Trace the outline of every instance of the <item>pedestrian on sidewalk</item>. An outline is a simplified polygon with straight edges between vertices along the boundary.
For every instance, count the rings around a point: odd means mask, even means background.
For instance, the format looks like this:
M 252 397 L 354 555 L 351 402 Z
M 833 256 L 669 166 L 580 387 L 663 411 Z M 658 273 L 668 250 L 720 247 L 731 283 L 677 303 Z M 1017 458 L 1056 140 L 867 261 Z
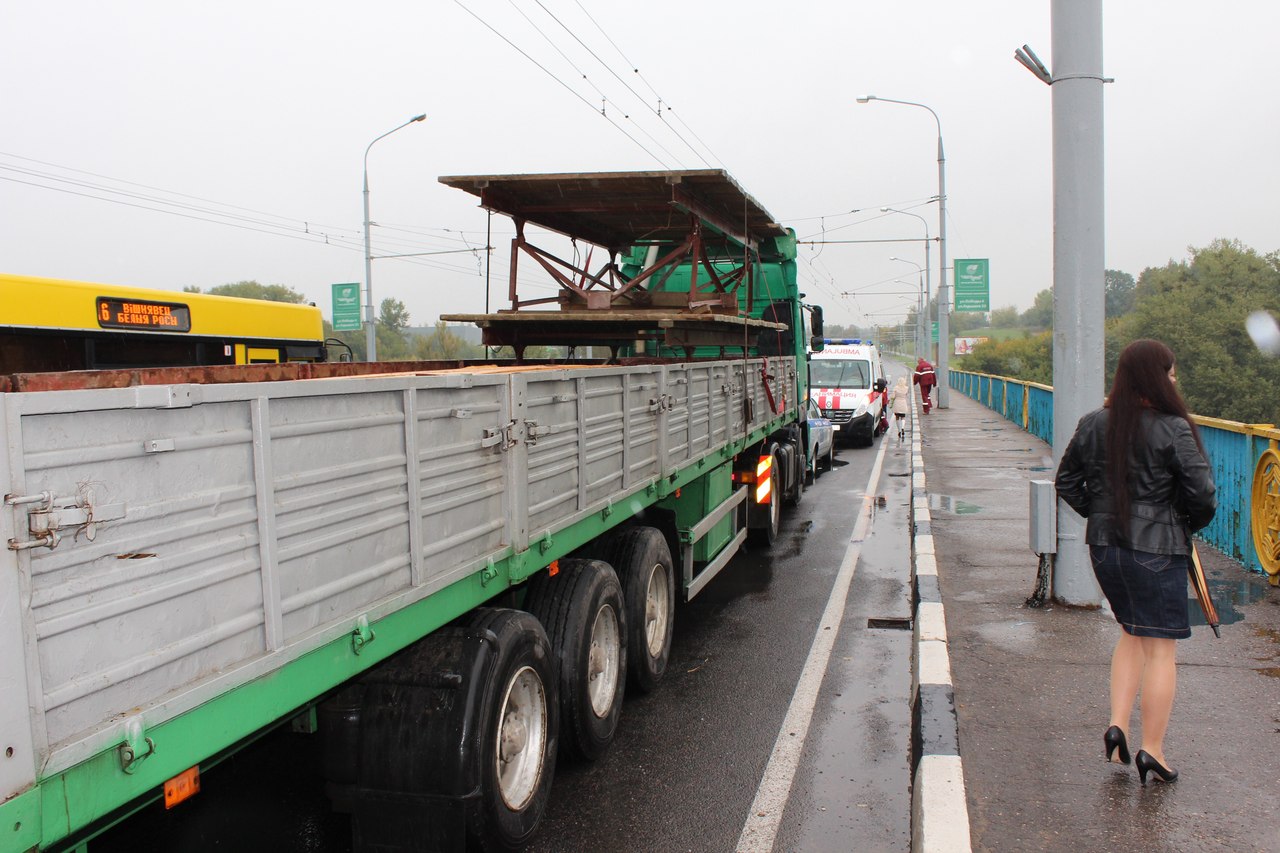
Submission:
M 936 383 L 936 375 L 933 365 L 921 356 L 913 374 L 913 384 L 919 385 L 921 393 L 923 413 L 927 415 L 931 407 L 930 391 Z
M 899 440 L 904 440 L 904 433 L 905 419 L 908 412 L 909 400 L 909 389 L 906 378 L 902 375 L 897 381 L 889 397 L 889 401 L 895 418 Z
M 1134 701 L 1141 694 L 1142 747 L 1136 755 L 1137 772 L 1144 786 L 1149 772 L 1162 782 L 1176 781 L 1162 747 L 1172 709 L 1176 683 L 1175 640 L 1190 637 L 1187 585 L 1192 533 L 1210 523 L 1216 510 L 1215 485 L 1200 436 L 1176 387 L 1175 361 L 1172 351 L 1160 341 L 1145 339 L 1131 342 L 1121 353 L 1111 391 L 1103 407 L 1082 417 L 1064 453 L 1056 477 L 1057 494 L 1087 521 L 1086 536 L 1095 575 L 1121 628 L 1110 670 L 1110 726 L 1103 737 L 1106 759 L 1129 764 L 1127 738 Z

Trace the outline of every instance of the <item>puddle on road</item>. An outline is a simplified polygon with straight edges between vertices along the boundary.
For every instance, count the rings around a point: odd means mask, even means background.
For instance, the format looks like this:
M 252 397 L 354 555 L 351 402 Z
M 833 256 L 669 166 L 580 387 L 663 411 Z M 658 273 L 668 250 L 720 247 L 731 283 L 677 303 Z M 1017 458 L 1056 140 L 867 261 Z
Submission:
M 939 510 L 956 514 L 973 514 L 981 511 L 982 507 L 969 502 L 957 499 L 951 496 L 933 493 L 929 495 L 929 506 L 931 510 Z
M 1245 575 L 1233 578 L 1207 578 L 1210 593 L 1220 618 L 1220 623 L 1224 625 L 1236 623 L 1244 619 L 1244 614 L 1238 607 L 1256 602 L 1265 598 L 1268 594 L 1269 585 L 1267 580 L 1260 576 Z M 1191 625 L 1206 625 L 1205 620 L 1198 603 L 1192 594 L 1188 599 Z

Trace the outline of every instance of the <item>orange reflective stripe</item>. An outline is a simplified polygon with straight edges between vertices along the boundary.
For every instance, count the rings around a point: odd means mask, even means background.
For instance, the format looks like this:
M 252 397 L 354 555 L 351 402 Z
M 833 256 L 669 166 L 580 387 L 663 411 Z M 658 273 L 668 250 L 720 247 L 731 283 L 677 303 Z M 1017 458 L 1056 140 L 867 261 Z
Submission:
M 770 476 L 773 462 L 772 455 L 760 456 L 757 466 L 756 473 L 757 481 L 766 479 Z
M 756 487 L 755 494 L 755 501 L 760 504 L 769 503 L 771 500 L 772 484 L 772 478 L 761 480 Z

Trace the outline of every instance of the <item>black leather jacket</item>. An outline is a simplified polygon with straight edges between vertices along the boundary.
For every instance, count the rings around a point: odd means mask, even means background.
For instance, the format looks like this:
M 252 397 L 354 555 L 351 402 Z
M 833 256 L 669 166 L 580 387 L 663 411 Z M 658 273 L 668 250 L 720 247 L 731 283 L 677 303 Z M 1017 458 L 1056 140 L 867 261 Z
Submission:
M 1180 417 L 1151 411 L 1143 412 L 1142 424 L 1147 446 L 1131 460 L 1129 486 L 1132 504 L 1126 532 L 1118 533 L 1114 530 L 1111 491 L 1106 478 L 1106 428 L 1108 411 L 1103 407 L 1082 417 L 1058 467 L 1055 483 L 1058 495 L 1086 520 L 1086 542 L 1092 545 L 1116 545 L 1136 550 L 1162 554 L 1189 554 L 1191 533 L 1210 523 L 1216 511 L 1216 490 L 1210 466 L 1199 449 L 1188 423 Z

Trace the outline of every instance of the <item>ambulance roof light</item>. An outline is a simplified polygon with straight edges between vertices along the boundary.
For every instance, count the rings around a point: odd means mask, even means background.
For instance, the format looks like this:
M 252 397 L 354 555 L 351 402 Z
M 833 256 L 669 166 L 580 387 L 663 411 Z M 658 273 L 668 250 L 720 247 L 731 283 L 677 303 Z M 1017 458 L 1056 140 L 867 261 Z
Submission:
M 857 338 L 824 338 L 824 343 L 828 344 L 847 345 L 851 344 L 856 345 L 863 344 L 864 340 Z

